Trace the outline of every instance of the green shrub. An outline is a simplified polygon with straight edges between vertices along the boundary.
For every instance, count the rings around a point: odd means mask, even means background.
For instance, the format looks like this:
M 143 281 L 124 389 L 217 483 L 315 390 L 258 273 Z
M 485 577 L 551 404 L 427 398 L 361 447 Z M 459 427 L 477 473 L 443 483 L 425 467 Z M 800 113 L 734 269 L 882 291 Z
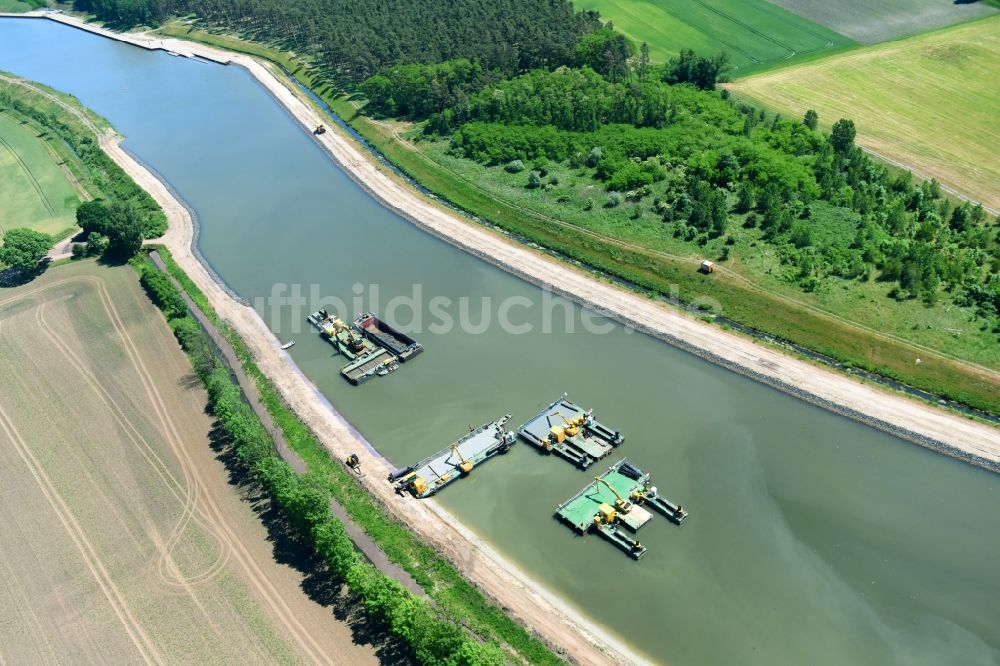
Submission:
M 510 162 L 506 165 L 505 170 L 510 173 L 517 173 L 522 172 L 525 168 L 523 161 L 519 159 L 515 159 Z
M 182 297 L 167 275 L 150 266 L 143 266 L 140 277 L 140 282 L 153 302 L 162 310 L 169 320 L 187 312 L 187 308 Z

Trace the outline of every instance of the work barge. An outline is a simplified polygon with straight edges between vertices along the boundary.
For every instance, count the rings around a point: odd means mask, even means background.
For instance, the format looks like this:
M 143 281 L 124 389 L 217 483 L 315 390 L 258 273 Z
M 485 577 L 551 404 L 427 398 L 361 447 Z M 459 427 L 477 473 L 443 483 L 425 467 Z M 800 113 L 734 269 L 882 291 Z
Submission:
M 325 309 L 320 309 L 308 316 L 307 321 L 317 328 L 321 333 L 347 361 L 341 370 L 341 375 L 354 385 L 361 385 L 373 377 L 387 375 L 398 369 L 400 365 L 423 351 L 423 347 L 410 337 L 396 330 L 369 312 L 358 317 L 349 325 Z
M 558 506 L 555 517 L 581 535 L 594 531 L 638 561 L 646 552 L 646 547 L 628 533 L 634 534 L 651 520 L 652 516 L 649 510 L 659 513 L 676 525 L 683 525 L 688 515 L 682 506 L 674 504 L 660 495 L 656 487 L 652 485 L 649 474 L 632 464 L 626 459 L 621 459 L 573 497 Z
M 512 418 L 509 413 L 501 418 L 473 429 L 449 446 L 408 467 L 396 471 L 389 475 L 389 481 L 394 482 L 397 492 L 410 491 L 416 498 L 426 498 L 436 493 L 450 483 L 468 474 L 477 466 L 496 455 L 507 452 L 516 441 L 515 433 L 504 430 L 504 426 Z
M 527 441 L 545 453 L 554 453 L 568 460 L 581 469 L 586 469 L 595 462 L 607 456 L 617 447 L 623 443 L 624 439 L 620 432 L 602 424 L 594 419 L 593 410 L 587 410 L 571 402 L 564 393 L 559 399 L 546 407 L 534 417 L 519 428 L 518 433 Z

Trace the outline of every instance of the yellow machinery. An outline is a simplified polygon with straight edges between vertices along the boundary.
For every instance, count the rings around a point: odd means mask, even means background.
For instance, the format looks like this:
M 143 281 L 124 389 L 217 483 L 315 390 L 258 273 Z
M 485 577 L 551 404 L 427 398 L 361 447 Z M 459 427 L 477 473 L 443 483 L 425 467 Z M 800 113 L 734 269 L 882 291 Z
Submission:
M 615 505 L 620 512 L 624 514 L 628 513 L 631 509 L 633 505 L 630 501 L 626 500 L 617 492 L 613 486 L 603 478 L 599 477 L 595 477 L 595 481 L 602 483 L 614 494 L 616 498 Z
M 578 434 L 585 423 L 587 418 L 586 414 L 582 414 L 572 419 L 570 419 L 560 412 L 557 411 L 553 413 L 563 418 L 564 426 L 557 425 L 551 426 L 548 437 L 543 444 L 548 451 L 553 443 L 561 443 L 568 437 L 572 437 Z
M 582 414 L 572 419 L 568 419 L 565 415 L 559 413 L 565 423 L 566 426 L 564 430 L 566 436 L 571 437 L 577 435 L 586 421 L 586 414 Z
M 426 492 L 428 488 L 425 480 L 421 476 L 416 476 L 411 482 L 413 490 L 417 495 L 422 494 Z
M 332 338 L 336 338 L 341 332 L 347 332 L 352 340 L 357 334 L 347 326 L 346 323 L 338 318 L 330 318 L 322 323 L 323 331 Z
M 602 524 L 612 524 L 617 518 L 617 513 L 614 507 L 606 503 L 601 503 L 598 508 L 598 512 L 594 517 L 594 521 L 595 525 L 599 526 Z
M 464 474 L 468 474 L 473 469 L 474 463 L 466 459 L 465 458 L 458 449 L 456 444 L 452 444 L 452 449 L 453 453 L 457 455 L 461 461 L 458 467 L 460 471 Z

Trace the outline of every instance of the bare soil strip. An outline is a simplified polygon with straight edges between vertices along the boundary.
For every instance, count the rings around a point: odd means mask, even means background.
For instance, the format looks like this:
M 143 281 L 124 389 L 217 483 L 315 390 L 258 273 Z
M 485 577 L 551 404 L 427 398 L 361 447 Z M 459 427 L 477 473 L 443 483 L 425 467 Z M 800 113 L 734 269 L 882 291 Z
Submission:
M 1000 471 L 1000 432 L 990 427 L 859 382 L 799 360 L 694 319 L 678 311 L 602 282 L 551 258 L 470 223 L 419 194 L 374 161 L 338 129 L 315 138 L 350 176 L 379 200 L 425 230 L 516 275 L 716 363 L 818 405 L 984 468 Z M 616 638 L 588 620 L 473 535 L 435 501 L 401 501 L 379 476 L 389 471 L 386 461 L 373 453 L 339 414 L 317 396 L 316 390 L 295 367 L 257 313 L 233 299 L 192 253 L 193 223 L 190 214 L 165 185 L 121 148 L 117 137 L 102 136 L 101 147 L 163 207 L 171 226 L 162 241 L 223 318 L 243 337 L 261 370 L 273 381 L 283 397 L 339 460 L 356 452 L 369 473 L 362 482 L 383 504 L 459 567 L 463 574 L 523 623 L 585 664 L 645 661 Z M 61 15 L 53 19 L 121 41 L 244 66 L 307 131 L 324 121 L 318 112 L 290 91 L 268 67 L 252 58 L 178 40 L 163 40 L 134 35 L 123 36 Z

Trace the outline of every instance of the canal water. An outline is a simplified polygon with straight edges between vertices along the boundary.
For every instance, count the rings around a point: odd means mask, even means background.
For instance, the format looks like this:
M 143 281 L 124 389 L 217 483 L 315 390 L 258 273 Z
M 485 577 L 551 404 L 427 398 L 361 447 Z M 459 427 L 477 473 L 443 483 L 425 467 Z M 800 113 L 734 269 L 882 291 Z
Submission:
M 627 437 L 618 452 L 650 472 L 662 493 L 688 508 L 692 517 L 680 530 L 658 517 L 639 534 L 649 553 L 637 563 L 595 536 L 578 537 L 552 519 L 554 508 L 593 477 L 521 444 L 442 493 L 438 500 L 535 579 L 655 662 L 691 664 L 1000 664 L 1000 477 L 966 466 L 793 399 L 654 340 L 606 322 L 424 234 L 373 200 L 337 167 L 245 71 L 141 50 L 48 22 L 0 19 L 0 68 L 74 94 L 126 135 L 125 147 L 159 172 L 197 213 L 201 227 L 198 249 L 231 288 L 253 302 L 280 339 L 295 339 L 294 360 L 332 402 L 390 461 L 402 466 L 446 445 L 469 428 L 510 412 L 518 425 L 565 391 Z M 355 389 L 338 377 L 340 361 L 301 320 L 318 298 L 340 298 L 348 313 L 371 305 L 416 332 L 427 352 L 391 375 Z M 419 290 L 415 306 L 399 299 Z M 302 298 L 262 300 L 273 294 Z

